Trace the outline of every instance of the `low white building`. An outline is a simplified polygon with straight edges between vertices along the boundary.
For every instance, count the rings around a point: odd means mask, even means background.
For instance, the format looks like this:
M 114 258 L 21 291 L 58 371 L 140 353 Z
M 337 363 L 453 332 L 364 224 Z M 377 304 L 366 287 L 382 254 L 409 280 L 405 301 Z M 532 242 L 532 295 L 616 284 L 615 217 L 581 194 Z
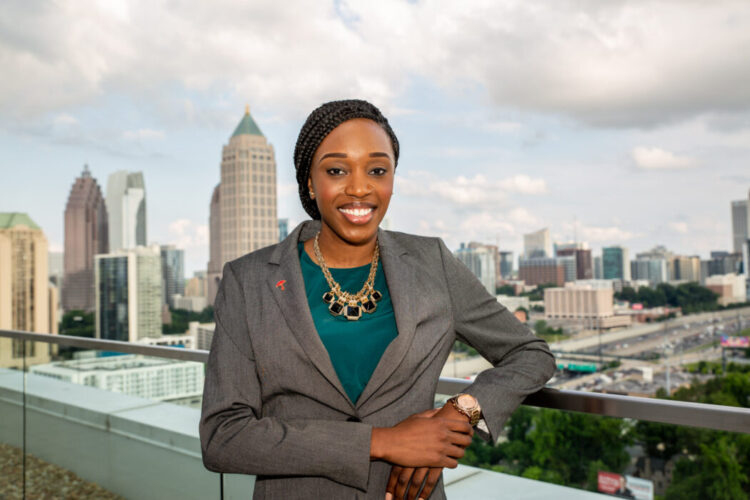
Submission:
M 212 340 L 215 328 L 215 323 L 200 323 L 196 321 L 188 323 L 189 329 L 188 334 L 194 338 L 194 348 L 201 350 L 210 350 Z
M 29 372 L 63 381 L 154 400 L 169 400 L 201 396 L 204 382 L 204 363 L 189 361 L 183 361 L 128 354 L 72 360 L 32 366 Z
M 719 294 L 718 303 L 721 305 L 725 305 L 738 302 L 744 302 L 746 299 L 746 280 L 744 275 L 734 274 L 727 274 L 723 275 L 714 275 L 706 278 L 705 287 Z
M 498 302 L 504 306 L 509 310 L 514 313 L 518 308 L 523 308 L 528 312 L 530 308 L 529 300 L 528 296 L 519 296 L 497 295 L 496 297 Z
M 207 307 L 207 299 L 203 296 L 183 296 L 179 294 L 172 295 L 172 301 L 174 309 L 182 309 L 194 312 L 201 312 Z

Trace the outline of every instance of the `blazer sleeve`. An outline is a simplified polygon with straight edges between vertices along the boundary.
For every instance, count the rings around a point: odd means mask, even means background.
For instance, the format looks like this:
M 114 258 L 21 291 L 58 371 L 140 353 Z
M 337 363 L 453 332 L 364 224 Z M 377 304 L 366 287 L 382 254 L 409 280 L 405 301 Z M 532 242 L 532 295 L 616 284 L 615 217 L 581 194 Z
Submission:
M 366 423 L 317 419 L 283 419 L 262 415 L 262 394 L 249 334 L 242 288 L 228 262 L 224 267 L 223 274 L 215 302 L 215 329 L 207 364 L 199 432 L 204 466 L 211 471 L 262 475 L 309 476 L 322 476 L 343 484 L 363 490 L 367 487 L 370 465 L 369 455 L 372 426 Z
M 452 305 L 455 330 L 458 339 L 474 348 L 494 366 L 482 372 L 464 392 L 472 395 L 478 400 L 490 435 L 484 437 L 496 441 L 506 421 L 527 395 L 535 392 L 542 388 L 556 370 L 554 357 L 545 341 L 537 337 L 504 306 L 499 303 L 464 264 L 458 260 L 440 239 L 440 247 L 447 283 Z

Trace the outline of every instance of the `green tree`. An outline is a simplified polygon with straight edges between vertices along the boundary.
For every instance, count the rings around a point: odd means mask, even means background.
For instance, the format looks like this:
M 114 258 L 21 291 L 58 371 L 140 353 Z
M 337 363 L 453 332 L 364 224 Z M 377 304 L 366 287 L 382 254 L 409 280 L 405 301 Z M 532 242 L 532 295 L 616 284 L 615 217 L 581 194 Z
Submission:
M 496 294 L 501 295 L 515 296 L 515 288 L 511 285 L 504 285 L 496 287 Z
M 92 312 L 88 313 L 80 310 L 73 310 L 64 313 L 59 325 L 58 332 L 62 335 L 93 338 L 95 337 L 95 314 Z
M 723 436 L 712 442 L 699 444 L 700 452 L 694 459 L 688 458 L 682 458 L 677 462 L 673 475 L 673 480 L 666 492 L 665 499 L 670 500 L 674 499 L 685 500 L 701 500 L 705 499 L 720 500 L 731 500 L 747 498 L 747 492 L 743 487 L 748 481 L 745 470 L 741 469 L 737 446 L 729 441 L 727 436 Z

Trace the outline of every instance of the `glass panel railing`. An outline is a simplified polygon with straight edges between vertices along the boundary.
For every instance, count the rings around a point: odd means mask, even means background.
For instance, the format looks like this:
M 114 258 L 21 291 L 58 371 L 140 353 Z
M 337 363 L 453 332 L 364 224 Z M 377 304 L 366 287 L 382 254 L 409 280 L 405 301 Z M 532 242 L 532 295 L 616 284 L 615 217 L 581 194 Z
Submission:
M 66 498 L 160 498 L 203 499 L 220 497 L 220 476 L 203 468 L 198 432 L 204 371 L 204 363 L 112 351 L 85 349 L 70 353 L 63 359 L 53 355 L 48 360 L 37 360 L 28 367 L 26 378 L 26 423 L 27 489 L 39 498 L 58 497 L 62 491 Z
M 0 397 L 0 493 L 0 498 L 19 499 L 24 496 L 23 426 L 23 360 L 22 345 L 18 351 L 12 351 L 12 339 L 6 338 L 0 338 Z M 14 352 L 18 352 L 19 356 L 12 356 Z

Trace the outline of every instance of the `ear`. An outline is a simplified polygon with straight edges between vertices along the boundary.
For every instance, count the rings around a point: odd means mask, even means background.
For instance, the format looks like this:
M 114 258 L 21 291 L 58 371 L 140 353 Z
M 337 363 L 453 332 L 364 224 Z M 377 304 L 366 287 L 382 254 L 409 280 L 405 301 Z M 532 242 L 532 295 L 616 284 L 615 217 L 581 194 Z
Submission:
M 308 190 L 311 198 L 314 199 L 314 193 L 311 176 L 309 176 L 308 179 Z

